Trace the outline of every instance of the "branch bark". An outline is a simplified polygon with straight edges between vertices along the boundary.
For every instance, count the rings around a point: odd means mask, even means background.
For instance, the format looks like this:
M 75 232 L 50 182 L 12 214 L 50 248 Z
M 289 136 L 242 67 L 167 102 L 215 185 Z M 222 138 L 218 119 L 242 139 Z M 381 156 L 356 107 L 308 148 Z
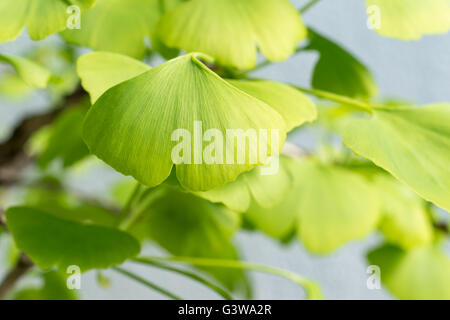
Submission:
M 34 265 L 30 258 L 23 253 L 22 253 L 19 258 L 15 266 L 5 277 L 0 284 L 0 300 L 5 299 L 9 293 L 15 286 L 16 284 Z
M 57 107 L 46 113 L 37 115 L 30 116 L 24 119 L 16 126 L 11 135 L 7 140 L 0 144 L 0 186 L 7 186 L 15 183 L 18 179 L 22 170 L 30 163 L 30 157 L 26 154 L 25 149 L 27 143 L 30 139 L 38 130 L 51 123 L 65 110 L 81 101 L 81 99 L 87 94 L 80 86 L 71 94 L 65 97 Z

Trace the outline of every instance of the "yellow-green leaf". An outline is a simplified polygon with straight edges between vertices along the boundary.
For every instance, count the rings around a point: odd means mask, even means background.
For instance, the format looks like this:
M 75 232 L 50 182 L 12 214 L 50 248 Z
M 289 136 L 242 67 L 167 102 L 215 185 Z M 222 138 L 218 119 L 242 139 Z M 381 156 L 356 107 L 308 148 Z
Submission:
M 281 61 L 289 57 L 294 51 L 298 42 L 306 37 L 307 32 L 297 11 L 287 0 L 192 0 L 165 14 L 157 26 L 157 32 L 159 37 L 166 45 L 191 52 L 196 51 L 205 53 L 215 58 L 220 64 L 245 69 L 250 69 L 255 66 L 257 55 L 257 46 L 270 61 Z
M 50 72 L 45 68 L 27 59 L 16 56 L 4 55 L 0 54 L 0 62 L 5 62 L 10 64 L 16 71 L 19 76 L 24 80 L 26 84 L 38 88 L 42 88 L 46 87 L 51 76 Z
M 380 109 L 375 109 L 372 118 L 353 119 L 344 129 L 343 143 L 359 155 L 368 159 L 389 172 L 398 179 L 404 182 L 425 199 L 449 211 L 450 208 L 450 104 L 437 104 L 418 108 L 401 107 Z

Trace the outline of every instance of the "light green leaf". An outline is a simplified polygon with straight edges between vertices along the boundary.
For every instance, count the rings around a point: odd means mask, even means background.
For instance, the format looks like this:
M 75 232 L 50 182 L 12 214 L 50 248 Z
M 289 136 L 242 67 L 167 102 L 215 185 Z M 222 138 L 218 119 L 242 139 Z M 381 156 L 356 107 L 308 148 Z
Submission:
M 77 295 L 74 290 L 69 290 L 67 287 L 66 278 L 64 274 L 60 272 L 54 271 L 48 271 L 40 274 L 43 284 L 40 288 L 33 287 L 27 287 L 17 292 L 13 295 L 12 299 L 17 300 L 77 300 Z
M 161 15 L 160 0 L 128 0 L 124 2 L 123 0 L 98 0 L 98 3 L 88 12 L 81 16 L 81 29 L 67 30 L 62 33 L 63 38 L 68 42 L 77 44 L 101 51 L 109 51 L 123 54 L 138 58 L 142 58 L 146 52 L 145 39 L 150 37 L 153 33 L 154 27 Z
M 77 71 L 82 81 L 82 86 L 90 94 L 92 103 L 94 103 L 104 92 L 120 83 L 135 77 L 151 69 L 149 66 L 139 61 L 119 54 L 104 52 L 95 52 L 81 56 L 77 61 Z
M 306 49 L 317 51 L 320 55 L 319 59 L 314 69 L 312 84 L 313 88 L 331 92 L 349 97 L 360 98 L 368 98 L 377 94 L 378 90 L 375 82 L 371 74 L 365 66 L 347 51 L 335 43 L 324 37 L 313 30 L 309 30 L 310 43 Z
M 26 27 L 32 40 L 41 40 L 54 33 L 61 31 L 65 29 L 70 16 L 67 12 L 69 5 L 78 5 L 83 10 L 90 8 L 96 0 L 2 0 L 0 3 L 0 43 L 13 40 L 19 36 L 25 26 Z
M 276 174 L 264 175 L 262 173 L 261 167 L 256 168 L 249 172 L 241 174 L 236 180 L 225 185 L 214 189 L 203 192 L 196 192 L 195 194 L 212 202 L 225 204 L 229 208 L 238 212 L 244 212 L 248 210 L 252 201 L 256 205 L 264 208 L 268 208 L 274 206 L 280 202 L 285 198 L 288 191 L 292 186 L 292 177 L 283 163 L 287 161 L 284 157 L 280 159 L 279 168 Z
M 372 118 L 353 119 L 344 130 L 343 143 L 359 155 L 368 159 L 389 172 L 398 179 L 404 182 L 425 199 L 445 209 L 450 211 L 450 168 L 449 164 L 450 154 L 450 104 L 437 104 L 418 108 L 395 108 L 375 109 Z
M 69 167 L 89 155 L 89 151 L 86 146 L 81 137 L 83 121 L 86 111 L 79 107 L 67 110 L 57 119 L 52 128 L 50 133 L 48 142 L 42 153 L 38 159 L 38 163 L 42 168 L 46 168 L 54 159 L 61 159 L 65 168 Z
M 373 22 L 375 31 L 384 36 L 396 38 L 404 40 L 418 40 L 424 35 L 446 33 L 450 28 L 450 0 L 434 0 L 430 1 L 412 0 L 366 0 L 370 22 Z M 379 24 L 377 28 L 377 21 Z
M 383 214 L 380 227 L 388 242 L 399 246 L 405 249 L 408 249 L 416 246 L 429 244 L 432 240 L 433 236 L 431 223 L 426 213 L 424 201 L 419 198 L 411 189 L 387 175 L 377 175 L 374 182 L 380 197 L 382 210 Z
M 5 213 L 7 219 L 8 227 L 19 249 L 23 250 L 41 269 L 48 269 L 56 265 L 62 270 L 66 270 L 69 265 L 78 265 L 82 272 L 96 268 L 107 268 L 113 265 L 120 264 L 128 258 L 136 256 L 140 250 L 139 243 L 128 234 L 115 229 L 98 226 L 88 225 L 61 219 L 30 207 L 11 207 Z
M 292 168 L 297 184 L 294 188 L 298 203 L 296 210 L 298 217 L 297 234 L 306 248 L 315 253 L 329 253 L 349 241 L 362 238 L 366 236 L 375 229 L 379 220 L 379 204 L 376 192 L 363 178 L 347 169 L 321 164 L 314 161 L 302 161 L 295 164 Z
M 221 64 L 242 69 L 250 69 L 255 66 L 258 46 L 263 54 L 271 61 L 281 61 L 289 57 L 294 51 L 298 42 L 306 37 L 307 32 L 297 11 L 287 0 L 217 0 L 213 1 L 207 0 L 192 0 L 165 14 L 157 25 L 157 32 L 160 39 L 168 46 L 185 50 L 189 52 L 197 51 L 205 53 L 213 57 Z
M 397 298 L 404 300 L 450 300 L 450 259 L 442 251 L 438 246 L 425 246 L 416 248 L 408 251 L 405 251 L 393 246 L 386 245 L 369 253 L 368 258 L 371 264 L 379 266 L 381 270 L 381 279 L 384 284 Z
M 266 161 L 269 156 L 276 153 L 274 143 L 272 147 L 272 134 L 278 130 L 280 149 L 286 137 L 286 125 L 282 117 L 270 106 L 234 87 L 219 77 L 198 60 L 196 55 L 191 54 L 174 59 L 114 87 L 104 93 L 89 111 L 84 124 L 84 139 L 91 151 L 119 172 L 132 176 L 147 186 L 155 186 L 162 183 L 169 176 L 173 166 L 172 153 L 173 148 L 181 143 L 187 144 L 189 138 L 193 137 L 189 146 L 182 151 L 186 162 L 176 165 L 176 175 L 182 186 L 195 191 L 204 191 L 221 186 L 236 179 L 238 175 Z M 217 155 L 215 164 L 208 164 L 198 159 L 202 150 L 199 139 L 195 140 L 194 122 L 201 121 L 203 133 L 215 128 L 226 139 L 227 130 L 252 130 L 257 133 L 262 129 L 267 131 L 267 136 L 257 134 L 253 144 L 225 143 L 221 146 L 215 142 Z M 187 137 L 183 136 L 177 141 L 172 141 L 173 133 L 179 133 L 178 129 L 184 129 L 183 134 L 191 134 Z M 243 161 L 237 161 L 238 152 L 246 157 Z M 226 161 L 226 155 L 235 156 L 233 161 Z
M 0 54 L 0 62 L 4 62 L 8 63 L 15 69 L 17 73 L 28 85 L 39 88 L 43 88 L 46 87 L 51 75 L 49 71 L 43 67 L 29 60 L 20 57 Z
M 240 225 L 240 216 L 236 213 L 223 206 L 211 203 L 188 193 L 183 192 L 171 187 L 163 186 L 166 190 L 164 195 L 158 198 L 149 208 L 141 220 L 136 221 L 129 231 L 139 238 L 150 239 L 154 241 L 173 255 L 180 256 L 201 257 L 231 259 L 237 259 L 237 254 L 231 242 L 232 237 Z M 242 280 L 243 273 L 220 269 L 208 270 L 219 279 L 226 283 L 228 288 L 233 288 L 237 281 Z
M 289 131 L 307 122 L 311 122 L 315 120 L 317 116 L 317 110 L 314 103 L 304 94 L 298 90 L 287 85 L 270 81 L 258 80 L 251 81 L 237 80 L 228 80 L 232 85 L 263 101 L 275 109 L 279 113 L 282 115 L 287 125 L 287 130 Z

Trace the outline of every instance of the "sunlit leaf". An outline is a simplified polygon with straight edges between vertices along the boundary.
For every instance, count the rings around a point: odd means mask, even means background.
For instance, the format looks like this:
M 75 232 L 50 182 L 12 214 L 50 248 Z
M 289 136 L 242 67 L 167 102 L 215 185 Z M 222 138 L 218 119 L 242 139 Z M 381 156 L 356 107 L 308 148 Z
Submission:
M 81 56 L 77 61 L 77 71 L 82 81 L 84 89 L 90 93 L 92 104 L 107 90 L 120 83 L 135 77 L 151 69 L 149 66 L 137 60 L 119 54 L 104 52 L 94 52 Z
M 194 122 L 201 121 L 203 133 L 213 128 L 225 138 L 229 129 L 258 132 L 263 128 L 268 135 L 256 134 L 256 146 L 249 143 L 240 148 L 239 143 L 224 143 L 218 147 L 218 156 L 209 165 L 203 161 L 198 161 L 202 151 L 200 143 L 194 137 L 183 155 L 187 161 L 176 165 L 176 174 L 182 186 L 195 191 L 204 191 L 223 185 L 236 179 L 238 175 L 266 161 L 267 157 L 277 152 L 274 142 L 280 141 L 277 147 L 281 148 L 286 135 L 286 125 L 282 117 L 270 106 L 234 87 L 220 78 L 197 59 L 197 55 L 186 55 L 163 64 L 112 88 L 103 94 L 90 110 L 84 124 L 84 139 L 92 152 L 121 173 L 132 176 L 147 186 L 155 186 L 163 182 L 169 176 L 173 166 L 172 149 L 181 142 L 172 141 L 173 134 L 179 129 L 185 129 L 184 133 L 191 134 L 187 138 L 182 136 L 180 140 L 191 138 L 195 133 Z M 272 133 L 278 130 L 279 139 L 272 141 Z M 237 161 L 238 152 L 245 157 L 244 161 Z M 226 161 L 226 156 L 230 156 L 230 161 Z M 258 159 L 256 163 L 249 159 Z M 220 159 L 220 150 L 223 157 Z
M 298 225 L 297 229 L 298 235 L 305 247 L 314 253 L 329 253 L 349 241 L 362 238 L 366 236 L 375 229 L 379 220 L 379 204 L 376 192 L 363 178 L 349 170 L 342 168 L 321 164 L 314 161 L 303 161 L 295 164 L 292 168 L 297 185 L 294 189 L 298 204 L 295 209 L 298 215 Z
M 27 27 L 30 36 L 32 40 L 41 40 L 54 33 L 61 31 L 65 29 L 70 15 L 67 11 L 68 7 L 72 5 L 77 5 L 83 10 L 90 8 L 96 0 L 2 0 L 0 3 L 0 43 L 14 40 L 22 31 L 24 27 Z
M 404 300 L 446 300 L 450 299 L 450 258 L 437 246 L 425 246 L 406 251 L 393 246 L 386 245 L 369 253 L 368 258 L 371 264 L 379 266 L 381 271 L 381 279 L 384 284 L 397 298 Z
M 75 291 L 68 289 L 64 273 L 59 272 L 55 271 L 47 271 L 49 272 L 44 272 L 40 275 L 44 284 L 41 287 L 37 288 L 34 286 L 27 287 L 18 291 L 13 295 L 12 299 L 17 300 L 77 300 L 77 295 Z
M 385 175 L 376 177 L 374 182 L 380 197 L 382 210 L 383 214 L 381 222 L 380 228 L 389 243 L 393 243 L 406 249 L 421 245 L 429 244 L 432 240 L 432 226 L 425 210 L 424 203 L 413 191 L 403 184 L 388 176 Z
M 306 122 L 310 122 L 315 120 L 317 116 L 317 111 L 315 105 L 306 95 L 295 89 L 287 85 L 270 81 L 258 80 L 251 81 L 235 80 L 228 80 L 234 86 L 263 101 L 274 108 L 281 115 L 282 115 L 287 125 L 287 130 L 289 131 L 301 125 Z
M 384 36 L 402 39 L 403 40 L 416 40 L 427 34 L 438 34 L 446 32 L 450 29 L 450 0 L 434 0 L 430 1 L 410 0 L 366 0 L 366 4 L 368 8 L 369 20 L 376 32 Z
M 28 85 L 39 88 L 43 88 L 46 87 L 51 75 L 49 71 L 41 66 L 29 60 L 16 56 L 4 55 L 0 54 L 0 62 L 5 62 L 10 64 L 15 69 L 17 73 Z
M 312 86 L 317 89 L 331 92 L 351 97 L 362 98 L 368 98 L 377 94 L 378 89 L 371 74 L 366 67 L 347 51 L 335 43 L 331 41 L 314 31 L 309 30 L 309 38 L 312 40 L 306 49 L 318 51 L 320 56 L 314 70 L 312 81 Z
M 136 256 L 140 250 L 139 243 L 127 233 L 114 229 L 100 226 L 88 225 L 61 219 L 30 207 L 11 207 L 5 213 L 7 219 L 8 227 L 18 247 L 22 250 L 41 268 L 48 269 L 56 265 L 62 270 L 66 270 L 67 266 L 76 265 L 84 272 L 90 269 L 99 268 L 106 268 L 123 262 L 128 258 Z
M 437 104 L 418 108 L 387 108 L 374 110 L 373 118 L 353 119 L 344 130 L 344 144 L 359 155 L 368 159 L 388 171 L 394 176 L 408 185 L 415 191 L 424 198 L 447 210 L 450 210 L 450 168 L 449 164 L 450 154 L 450 104 Z
M 245 69 L 250 69 L 255 66 L 257 55 L 257 46 L 270 61 L 279 61 L 285 59 L 294 52 L 297 42 L 305 38 L 307 33 L 298 12 L 287 0 L 217 0 L 213 1 L 207 0 L 192 0 L 167 13 L 157 25 L 157 31 L 161 40 L 168 46 L 186 50 L 190 52 L 203 52 L 215 58 L 220 64 Z

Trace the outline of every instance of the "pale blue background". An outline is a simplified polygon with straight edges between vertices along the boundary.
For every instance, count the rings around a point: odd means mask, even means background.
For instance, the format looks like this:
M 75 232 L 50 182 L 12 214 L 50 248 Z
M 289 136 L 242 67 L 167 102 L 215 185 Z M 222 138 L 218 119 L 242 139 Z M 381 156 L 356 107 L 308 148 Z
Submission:
M 426 37 L 419 42 L 405 42 L 381 37 L 366 28 L 364 0 L 323 0 L 319 4 L 308 12 L 304 18 L 309 25 L 340 43 L 363 61 L 373 72 L 380 89 L 381 96 L 402 98 L 422 104 L 437 102 L 450 101 L 450 34 Z M 308 253 L 297 242 L 286 247 L 276 243 L 259 234 L 250 234 L 242 233 L 236 238 L 241 246 L 246 260 L 282 267 L 296 272 L 319 282 L 327 299 L 373 299 L 390 298 L 389 294 L 382 290 L 371 291 L 366 288 L 366 269 L 365 252 L 378 243 L 376 236 L 364 241 L 353 242 L 328 256 L 315 256 Z M 83 276 L 82 291 L 84 298 L 95 299 L 113 298 L 140 299 L 161 298 L 158 294 L 107 271 L 112 277 L 112 287 L 108 290 L 99 288 L 95 280 L 95 273 L 89 273 Z M 283 63 L 278 63 L 259 71 L 255 75 L 292 83 L 308 87 L 313 64 L 317 58 L 314 53 L 296 55 Z M 173 290 L 183 297 L 196 298 L 211 298 L 207 291 L 196 284 L 168 273 L 144 267 L 129 266 L 134 270 L 148 278 Z M 254 274 L 256 297 L 266 299 L 296 299 L 303 296 L 301 290 L 296 286 L 282 279 L 266 275 Z M 0 135 L 6 133 L 14 122 L 25 114 L 43 109 L 47 106 L 46 96 L 36 95 L 22 107 L 0 100 Z M 101 194 L 118 175 L 108 172 L 100 171 L 79 176 L 73 181 L 74 186 L 89 192 Z M 0 52 L 20 53 L 33 44 L 23 35 L 18 43 L 0 44 Z M 307 146 L 312 142 L 302 137 L 294 137 L 295 142 Z M 293 1 L 298 7 L 306 1 Z

